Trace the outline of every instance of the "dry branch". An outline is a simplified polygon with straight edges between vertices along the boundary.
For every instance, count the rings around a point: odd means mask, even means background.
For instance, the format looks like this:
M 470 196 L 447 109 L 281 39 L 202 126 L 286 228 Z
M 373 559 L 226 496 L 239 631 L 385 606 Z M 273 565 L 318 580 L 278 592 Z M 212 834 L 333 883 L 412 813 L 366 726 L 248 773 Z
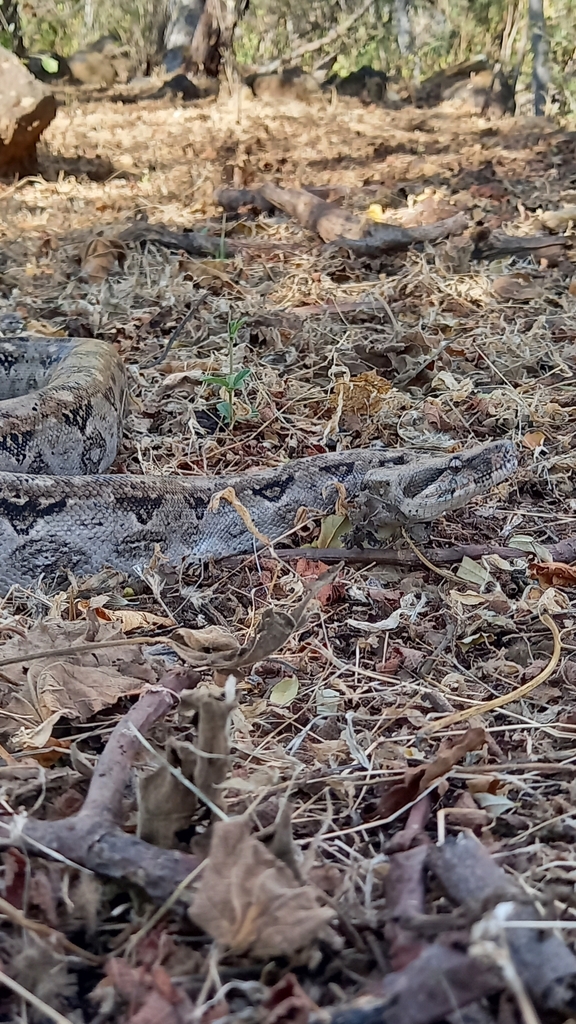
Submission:
M 427 862 L 455 903 L 466 905 L 473 903 L 493 906 L 502 901 L 513 901 L 506 915 L 507 920 L 535 921 L 535 928 L 507 929 L 506 933 L 511 954 L 521 979 L 537 1004 L 543 1009 L 554 1010 L 572 1016 L 576 1007 L 576 958 L 559 936 L 547 931 L 538 930 L 537 923 L 542 916 L 526 895 L 493 860 L 479 841 L 471 834 L 461 833 L 456 840 L 449 840 L 441 846 L 431 848 Z
M 295 219 L 305 228 L 318 234 L 324 242 L 344 245 L 357 255 L 367 256 L 407 249 L 413 244 L 426 241 L 436 241 L 454 234 L 460 234 L 468 227 L 465 213 L 457 213 L 452 217 L 441 220 L 434 224 L 424 225 L 409 229 L 391 224 L 375 224 L 355 215 L 335 204 L 322 199 L 305 190 L 281 188 L 271 183 L 265 183 L 259 191 L 265 199 Z
M 354 563 L 362 565 L 378 564 L 411 567 L 421 565 L 421 560 L 410 551 L 388 548 L 384 549 L 332 548 L 325 549 L 303 547 L 299 548 L 274 548 L 277 558 L 287 561 L 303 558 L 322 561 L 327 564 L 337 562 Z M 470 544 L 444 548 L 422 549 L 422 554 L 435 565 L 445 565 L 458 563 L 465 557 L 472 559 L 478 559 L 495 555 L 505 559 L 527 558 L 529 553 L 517 548 L 486 544 Z M 576 537 L 570 537 L 548 548 L 553 561 L 569 563 L 576 560 Z M 246 556 L 233 556 L 222 561 L 232 564 L 238 561 L 245 561 Z
M 32 853 L 40 854 L 54 852 L 81 866 L 106 877 L 120 879 L 143 888 L 153 900 L 162 902 L 168 898 L 176 887 L 199 865 L 197 858 L 176 851 L 159 849 L 125 833 L 119 825 L 123 796 L 139 741 L 129 730 L 130 722 L 142 733 L 174 706 L 176 694 L 195 684 L 195 676 L 187 669 L 172 669 L 163 676 L 155 688 L 144 693 L 126 715 L 118 722 L 97 764 L 84 805 L 78 813 L 65 819 L 50 821 L 29 818 L 25 820 L 19 834 L 21 843 Z M 10 833 L 12 820 L 4 815 L 0 820 L 0 825 Z M 9 845 L 17 845 L 13 835 Z

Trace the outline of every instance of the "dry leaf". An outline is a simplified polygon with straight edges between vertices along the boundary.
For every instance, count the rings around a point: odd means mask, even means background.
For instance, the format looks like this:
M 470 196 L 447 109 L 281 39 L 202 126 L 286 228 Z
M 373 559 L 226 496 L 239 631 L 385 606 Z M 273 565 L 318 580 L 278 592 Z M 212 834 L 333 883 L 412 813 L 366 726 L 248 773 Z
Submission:
M 220 944 L 238 953 L 246 953 L 256 959 L 288 955 L 305 947 L 318 938 L 334 941 L 336 937 L 327 924 L 335 917 L 332 909 L 319 906 L 316 891 L 310 886 L 300 886 L 287 866 L 267 850 L 265 846 L 251 835 L 249 823 L 244 819 L 232 819 L 226 822 L 217 822 L 213 828 L 209 857 L 189 912 L 191 919 Z
M 299 689 L 299 679 L 295 676 L 290 676 L 284 678 L 274 685 L 270 693 L 270 703 L 279 706 L 284 706 L 288 705 L 294 700 L 298 693 Z
M 175 626 L 175 620 L 151 613 L 130 608 L 111 609 L 100 605 L 94 605 L 89 601 L 83 600 L 76 603 L 77 610 L 84 614 L 91 608 L 98 619 L 104 622 L 119 622 L 125 633 L 141 629 L 166 628 Z
M 143 661 L 141 650 L 135 645 L 97 650 L 76 655 L 72 653 L 55 657 L 50 654 L 51 650 L 87 645 L 86 632 L 92 629 L 91 638 L 94 642 L 124 638 L 118 623 L 96 623 L 97 630 L 94 634 L 94 623 L 45 620 L 22 637 L 14 637 L 0 648 L 0 658 L 23 657 L 21 662 L 3 669 L 3 677 L 17 686 L 3 712 L 2 732 L 13 733 L 19 725 L 19 731 L 12 742 L 22 749 L 31 749 L 48 743 L 53 725 L 62 717 L 84 721 L 97 711 L 116 703 L 122 695 L 140 691 L 141 681 L 156 682 L 156 676 L 151 667 Z M 26 663 L 26 655 L 45 651 L 47 657 Z
M 175 987 L 166 969 L 157 961 L 149 970 L 143 965 L 134 968 L 121 958 L 112 958 L 105 964 L 106 976 L 90 994 L 91 1001 L 101 1005 L 102 1012 L 97 1014 L 98 1018 L 110 1017 L 110 988 L 114 990 L 128 1006 L 126 1012 L 122 1011 L 122 1016 L 126 1023 L 143 1024 L 183 1024 L 192 1017 L 193 1007 L 183 987 Z
M 477 562 L 464 555 L 456 574 L 458 578 L 470 583 L 474 583 L 480 586 L 484 586 L 490 577 L 490 573 L 488 569 L 481 565 Z
M 194 792 L 182 784 L 170 770 L 169 766 L 179 768 L 186 779 L 193 781 L 197 758 L 190 744 L 170 737 L 166 745 L 165 756 L 166 762 L 159 765 L 157 769 L 149 774 L 140 778 L 138 786 L 138 834 L 141 839 L 161 848 L 168 849 L 174 847 L 176 833 L 188 827 L 198 804 L 198 799 Z
M 182 629 L 175 631 L 176 643 L 170 638 L 165 639 L 188 664 L 198 667 L 210 667 L 220 672 L 234 673 L 263 661 L 282 647 L 291 634 L 302 628 L 307 620 L 310 603 L 326 585 L 331 584 L 343 566 L 341 562 L 317 579 L 308 583 L 302 600 L 288 612 L 278 610 L 268 607 L 264 609 L 255 635 L 249 639 L 241 648 L 231 635 L 219 631 L 226 638 L 230 637 L 231 643 L 221 652 L 203 653 L 179 642 L 189 634 L 206 633 L 209 631 L 191 631 Z M 219 627 L 209 627 L 215 631 Z
M 572 206 L 568 205 L 558 210 L 552 211 L 544 211 L 539 215 L 539 219 L 543 226 L 552 231 L 557 231 L 562 229 L 570 222 L 576 220 L 576 206 Z
M 217 625 L 213 625 L 198 629 L 181 628 L 174 630 L 170 638 L 176 650 L 183 646 L 187 651 L 197 652 L 203 655 L 210 655 L 239 650 L 239 644 L 236 638 L 228 631 Z
M 311 1013 L 318 1008 L 300 986 L 294 974 L 289 974 L 284 976 L 269 992 L 266 999 L 262 1005 L 266 1012 L 262 1024 L 307 1024 Z
M 253 521 L 249 512 L 237 497 L 233 487 L 228 487 L 213 495 L 210 501 L 208 508 L 210 512 L 217 512 L 222 499 L 228 501 L 240 517 L 249 532 L 264 545 L 270 545 L 270 540 L 258 530 Z
M 522 442 L 523 446 L 531 450 L 535 450 L 543 445 L 546 439 L 545 434 L 541 431 L 535 431 L 525 434 L 522 438 Z
M 375 370 L 371 370 L 345 380 L 336 382 L 329 400 L 330 407 L 334 408 L 341 402 L 342 411 L 362 416 L 371 416 L 380 412 L 384 405 L 385 396 L 391 391 L 391 384 L 378 374 Z
M 230 264 L 223 260 L 198 260 L 190 258 L 180 261 L 179 268 L 186 277 L 196 282 L 200 287 L 208 288 L 216 286 L 216 291 L 221 291 L 223 287 L 246 296 L 251 295 L 250 290 L 239 285 L 224 271 Z
M 197 751 L 205 752 L 208 756 L 204 757 L 198 754 L 193 780 L 198 789 L 216 806 L 224 806 L 224 801 L 220 788 L 228 772 L 230 751 L 229 728 L 230 716 L 235 707 L 235 702 L 228 702 L 203 691 L 188 691 L 181 694 L 180 717 L 185 719 L 192 713 L 198 713 L 198 731 L 196 743 Z
M 324 563 L 320 561 L 313 561 L 305 558 L 297 559 L 295 571 L 303 580 L 317 579 L 320 575 L 328 570 L 328 566 Z M 322 607 L 332 604 L 336 600 L 343 597 L 345 593 L 345 589 L 344 584 L 337 582 L 327 584 L 319 589 L 316 594 L 316 599 Z M 321 547 L 330 546 L 322 544 Z
M 451 745 L 447 744 L 442 746 L 436 758 L 431 763 L 407 770 L 402 782 L 380 787 L 380 797 L 375 814 L 376 818 L 387 818 L 415 800 L 420 794 L 424 793 L 435 780 L 443 777 L 470 751 L 481 749 L 486 741 L 486 734 L 484 728 L 469 728 L 460 741 Z
M 81 254 L 82 275 L 92 284 L 98 284 L 106 280 L 117 262 L 122 265 L 126 256 L 126 249 L 122 242 L 115 238 L 96 237 L 91 239 L 84 248 Z
M 544 562 L 531 565 L 529 571 L 531 577 L 537 579 L 540 586 L 544 588 L 557 587 L 569 588 L 576 586 L 576 565 L 572 566 L 559 562 Z
M 496 297 L 504 301 L 523 301 L 541 297 L 542 293 L 542 288 L 537 285 L 529 278 L 525 275 L 519 275 L 509 274 L 496 278 L 492 283 L 492 289 Z

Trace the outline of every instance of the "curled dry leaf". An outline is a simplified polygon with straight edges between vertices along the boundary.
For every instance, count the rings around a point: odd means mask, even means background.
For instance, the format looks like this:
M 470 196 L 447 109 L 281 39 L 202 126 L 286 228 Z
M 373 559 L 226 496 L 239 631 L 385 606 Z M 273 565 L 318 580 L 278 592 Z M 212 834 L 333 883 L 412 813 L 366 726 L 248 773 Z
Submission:
M 288 612 L 268 607 L 264 609 L 255 634 L 243 646 L 238 646 L 237 641 L 229 634 L 217 627 L 210 627 L 206 630 L 196 630 L 178 629 L 173 635 L 174 639 L 170 638 L 166 640 L 187 663 L 196 667 L 210 667 L 220 672 L 234 673 L 263 661 L 282 647 L 292 633 L 302 628 L 307 621 L 310 605 L 326 585 L 331 584 L 338 574 L 344 563 L 339 563 L 327 572 L 307 584 L 306 592 L 300 602 Z M 199 633 L 207 634 L 214 629 L 226 645 L 220 650 L 216 649 L 205 653 L 190 646 L 190 635 L 196 638 Z
M 205 758 L 198 754 L 193 776 L 193 780 L 198 789 L 216 806 L 223 806 L 224 802 L 220 787 L 226 777 L 229 767 L 230 744 L 229 735 L 229 716 L 236 706 L 234 701 L 228 702 L 202 690 L 188 690 L 183 692 L 180 707 L 180 717 L 186 719 L 192 713 L 198 712 L 197 751 L 205 752 Z
M 319 905 L 316 892 L 311 886 L 298 884 L 291 870 L 250 834 L 248 822 L 242 818 L 214 824 L 208 862 L 202 874 L 202 880 L 189 911 L 190 917 L 216 941 L 235 952 L 248 954 L 256 959 L 287 955 L 304 948 L 319 938 L 334 942 L 337 938 L 328 925 L 335 915 L 331 909 Z
M 97 284 L 106 280 L 117 262 L 122 265 L 126 256 L 126 250 L 124 244 L 116 238 L 95 237 L 88 241 L 81 254 L 82 276 L 87 279 L 90 284 Z
M 228 631 L 217 625 L 212 625 L 204 628 L 191 629 L 183 627 L 175 630 L 171 635 L 172 644 L 177 651 L 181 648 L 188 654 L 192 652 L 211 656 L 235 651 L 239 649 L 239 644 L 236 638 Z
M 138 836 L 147 842 L 162 848 L 168 849 L 174 846 L 176 833 L 188 827 L 198 804 L 196 794 L 182 784 L 170 771 L 170 766 L 179 768 L 185 778 L 193 782 L 196 763 L 196 754 L 189 744 L 171 737 L 166 744 L 165 756 L 166 760 L 153 772 L 140 778 L 138 788 Z
M 522 445 L 531 450 L 535 450 L 539 448 L 544 444 L 546 437 L 542 431 L 533 431 L 525 434 L 522 438 Z
M 576 565 L 571 566 L 567 564 L 558 562 L 544 562 L 531 565 L 529 570 L 531 578 L 536 578 L 541 588 L 549 588 L 553 587 L 570 588 L 576 586 Z
M 320 574 L 328 571 L 328 566 L 324 563 L 320 561 L 313 561 L 305 558 L 297 559 L 295 570 L 298 575 L 304 580 L 313 579 L 317 579 Z M 316 594 L 316 599 L 319 603 L 323 607 L 331 604 L 344 596 L 345 588 L 343 583 L 334 582 L 321 587 Z M 343 517 L 325 517 L 328 519 L 333 518 L 345 521 Z M 329 546 L 329 544 L 319 543 L 319 547 Z M 323 526 L 326 521 L 324 519 Z
M 284 976 L 269 992 L 263 1006 L 266 1013 L 263 1024 L 307 1024 L 311 1012 L 318 1008 L 300 986 L 294 974 L 289 974 Z
M 570 222 L 576 220 L 576 206 L 572 205 L 568 205 L 558 210 L 542 212 L 539 216 L 540 223 L 550 231 L 558 231 L 562 229 Z
M 133 967 L 120 958 L 112 958 L 106 965 L 106 976 L 90 994 L 91 1001 L 101 1007 L 102 1015 L 109 1017 L 110 1006 L 114 1006 L 112 992 L 118 996 L 117 1002 L 128 1003 L 127 1013 L 122 1012 L 121 1016 L 128 1024 L 132 1021 L 136 1024 L 183 1024 L 191 1019 L 193 1008 L 184 990 L 175 986 L 166 970 L 161 964 L 157 963 L 149 970 L 144 966 Z
M 91 607 L 96 618 L 103 622 L 118 622 L 125 633 L 131 632 L 142 629 L 167 628 L 175 626 L 174 620 L 166 617 L 132 608 L 124 608 L 114 609 L 105 607 L 101 605 L 94 606 L 90 601 L 82 600 L 76 603 L 76 610 L 84 615 Z
M 249 511 L 240 501 L 237 496 L 233 487 L 227 487 L 212 496 L 209 506 L 209 511 L 217 513 L 221 500 L 227 500 L 241 518 L 247 530 L 258 540 L 265 545 L 270 544 L 270 539 L 260 532 L 254 524 Z
M 385 403 L 385 396 L 391 391 L 391 384 L 379 375 L 375 370 L 371 370 L 345 380 L 338 381 L 335 385 L 329 400 L 330 407 L 335 407 L 341 400 L 343 411 L 363 416 L 369 416 L 374 415 L 381 411 Z
M 470 751 L 481 749 L 486 741 L 486 734 L 484 728 L 470 728 L 458 743 L 444 745 L 433 762 L 407 771 L 402 782 L 380 788 L 380 797 L 375 816 L 379 818 L 386 818 L 417 799 L 435 780 L 443 777 Z

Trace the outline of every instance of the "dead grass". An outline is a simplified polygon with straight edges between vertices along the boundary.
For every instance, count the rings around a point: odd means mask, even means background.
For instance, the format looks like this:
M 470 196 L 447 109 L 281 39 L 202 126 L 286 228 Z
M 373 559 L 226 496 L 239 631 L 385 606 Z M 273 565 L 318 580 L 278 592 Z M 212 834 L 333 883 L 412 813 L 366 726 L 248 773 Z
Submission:
M 234 103 L 189 108 L 156 103 L 122 106 L 109 100 L 64 106 L 46 136 L 42 177 L 0 190 L 2 254 L 0 313 L 20 313 L 28 330 L 102 337 L 117 345 L 128 366 L 133 405 L 117 470 L 139 473 L 229 473 L 313 453 L 335 441 L 354 448 L 375 440 L 438 451 L 508 435 L 518 443 L 522 464 L 517 480 L 432 526 L 431 543 L 439 547 L 479 542 L 522 545 L 542 562 L 551 546 L 576 533 L 575 440 L 576 293 L 572 257 L 475 262 L 449 242 L 372 261 L 327 253 L 316 239 L 282 217 L 226 222 L 226 237 L 246 244 L 230 261 L 200 261 L 156 247 L 129 248 L 125 264 L 97 286 L 82 281 L 78 253 L 95 231 L 114 236 L 136 218 L 219 234 L 223 220 L 211 194 L 224 180 L 245 186 L 270 178 L 285 186 L 346 186 L 345 204 L 359 213 L 375 202 L 393 211 L 439 206 L 467 210 L 472 222 L 522 236 L 540 232 L 539 212 L 574 202 L 574 144 L 554 134 L 553 126 L 526 121 L 493 123 L 440 110 L 395 112 L 342 102 L 337 107 L 270 109 L 250 104 L 238 125 Z M 434 758 L 439 745 L 466 733 L 465 723 L 422 740 L 421 731 L 437 718 L 504 695 L 542 672 L 553 651 L 552 636 L 538 616 L 544 605 L 559 625 L 563 653 L 552 677 L 525 697 L 472 721 L 486 730 L 487 741 L 431 788 L 438 823 L 452 833 L 471 820 L 457 810 L 477 810 L 476 831 L 527 889 L 556 898 L 556 914 L 574 920 L 573 874 L 576 664 L 573 631 L 576 591 L 573 583 L 548 589 L 529 573 L 528 559 L 491 557 L 455 568 L 457 579 L 447 579 L 418 564 L 410 571 L 384 566 L 344 569 L 307 627 L 241 682 L 231 721 L 232 762 L 221 793 L 229 816 L 251 809 L 256 832 L 270 828 L 289 796 L 295 841 L 307 871 L 332 872 L 329 888 L 349 929 L 337 955 L 333 993 L 323 974 L 312 996 L 331 1003 L 374 968 L 372 947 L 353 948 L 354 929 L 378 930 L 382 920 L 384 850 L 401 814 L 378 813 L 385 787 Z M 2 604 L 0 626 L 6 634 L 23 632 L 40 612 L 62 621 L 79 616 L 82 595 L 94 606 L 159 612 L 183 627 L 227 626 L 243 643 L 269 603 L 291 608 L 323 566 L 303 558 L 295 565 L 265 557 L 231 567 L 211 567 L 180 579 L 154 566 L 144 582 L 113 579 L 105 592 L 15 593 Z M 55 817 L 84 790 L 80 772 L 64 752 L 78 739 L 94 754 L 108 720 L 100 716 L 81 727 L 63 724 L 36 749 L 7 746 L 6 802 Z M 202 375 L 227 370 L 229 321 L 246 318 L 235 347 L 234 365 L 251 369 L 232 430 L 217 418 L 217 390 Z M 208 948 L 181 934 L 163 960 L 172 975 L 190 975 L 189 989 L 204 1004 L 219 991 L 217 969 L 205 976 Z M 86 943 L 106 954 L 142 923 L 151 909 L 113 917 L 109 901 Z M 147 369 L 194 300 L 199 307 L 164 365 Z M 144 657 L 157 669 L 171 660 L 159 631 L 158 647 Z M 513 272 L 525 291 L 503 295 L 496 282 Z M 336 419 L 338 387 L 346 385 L 348 397 Z M 54 917 L 65 931 L 61 896 Z M 371 632 L 363 624 L 390 621 Z M 47 898 L 33 905 L 45 915 Z

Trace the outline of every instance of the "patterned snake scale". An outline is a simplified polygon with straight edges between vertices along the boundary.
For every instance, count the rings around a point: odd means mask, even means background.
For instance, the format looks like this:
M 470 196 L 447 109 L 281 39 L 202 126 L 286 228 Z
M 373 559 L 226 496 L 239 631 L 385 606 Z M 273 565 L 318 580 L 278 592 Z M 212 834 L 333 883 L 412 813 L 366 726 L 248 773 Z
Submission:
M 231 486 L 259 532 L 273 541 L 293 530 L 296 515 L 303 508 L 325 513 L 333 510 L 342 484 L 351 507 L 351 522 L 427 522 L 467 501 L 508 477 L 517 466 L 514 445 L 504 440 L 454 456 L 432 458 L 399 449 L 368 448 L 301 458 L 273 468 L 226 477 L 183 477 L 104 475 L 118 452 L 128 395 L 124 367 L 115 349 L 106 342 L 71 338 L 51 339 L 22 335 L 0 340 L 0 591 L 5 593 L 12 584 L 33 585 L 42 575 L 49 585 L 62 569 L 80 575 L 98 572 L 105 564 L 127 572 L 150 561 L 156 544 L 172 564 L 186 558 L 196 561 L 252 552 L 256 540 L 231 502 L 223 498 L 215 509 L 209 506 L 215 495 Z

